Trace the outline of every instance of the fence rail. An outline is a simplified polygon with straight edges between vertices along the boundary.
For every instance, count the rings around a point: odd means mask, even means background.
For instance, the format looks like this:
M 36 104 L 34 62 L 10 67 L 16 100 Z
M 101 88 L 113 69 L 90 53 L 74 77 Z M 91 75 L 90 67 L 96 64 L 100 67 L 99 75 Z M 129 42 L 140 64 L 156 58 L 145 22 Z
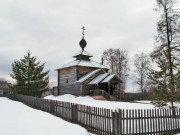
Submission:
M 28 96 L 13 94 L 8 97 L 13 100 L 19 101 L 31 107 L 44 111 L 51 113 L 68 121 L 74 123 L 78 124 L 84 127 L 90 131 L 98 134 L 107 135 L 140 135 L 144 134 L 163 135 L 170 135 L 176 133 L 180 131 L 180 109 L 175 109 L 175 114 L 174 116 L 171 109 L 146 109 L 124 110 L 120 109 L 113 111 L 109 109 L 88 106 L 71 103 L 44 99 Z

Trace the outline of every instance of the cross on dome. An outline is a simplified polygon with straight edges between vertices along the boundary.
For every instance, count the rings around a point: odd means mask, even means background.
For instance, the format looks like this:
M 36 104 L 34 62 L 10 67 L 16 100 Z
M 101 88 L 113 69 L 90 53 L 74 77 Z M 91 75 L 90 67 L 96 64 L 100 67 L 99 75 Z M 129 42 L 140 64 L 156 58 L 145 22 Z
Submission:
M 85 47 L 86 47 L 87 43 L 84 38 L 84 32 L 85 28 L 84 25 L 81 29 L 83 30 L 82 34 L 82 38 L 80 42 L 79 43 L 79 44 L 83 51 Z
M 83 35 L 82 38 L 84 38 L 84 34 L 85 28 L 84 25 L 81 29 L 83 30 L 82 35 Z

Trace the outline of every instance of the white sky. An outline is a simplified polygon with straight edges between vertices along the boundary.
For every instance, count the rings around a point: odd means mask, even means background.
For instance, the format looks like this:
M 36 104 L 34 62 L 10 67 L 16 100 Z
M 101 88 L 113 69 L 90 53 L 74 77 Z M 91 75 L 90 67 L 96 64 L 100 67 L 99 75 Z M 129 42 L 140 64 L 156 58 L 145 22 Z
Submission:
M 57 75 L 55 69 L 74 59 L 71 57 L 80 50 L 79 43 L 82 37 L 82 26 L 85 26 L 85 38 L 87 42 L 87 46 L 85 49 L 94 56 L 92 59 L 100 63 L 103 50 L 110 48 L 118 48 L 128 50 L 130 59 L 133 59 L 134 54 L 142 52 L 149 53 L 151 52 L 154 46 L 154 36 L 156 36 L 156 25 L 158 14 L 153 9 L 155 5 L 155 0 L 0 0 L 0 68 L 0 77 L 10 80 L 11 66 L 14 60 L 18 60 L 24 56 L 29 49 L 34 57 L 36 55 L 41 62 L 46 62 L 45 69 L 50 71 L 50 81 L 56 81 Z

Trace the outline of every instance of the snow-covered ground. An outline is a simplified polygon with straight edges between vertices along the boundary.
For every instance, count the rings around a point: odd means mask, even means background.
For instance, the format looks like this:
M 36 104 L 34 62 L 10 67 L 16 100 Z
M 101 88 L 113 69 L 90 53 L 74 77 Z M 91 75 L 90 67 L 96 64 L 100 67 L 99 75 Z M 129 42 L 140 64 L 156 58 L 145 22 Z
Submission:
M 54 100 L 68 102 L 80 104 L 90 106 L 104 108 L 111 109 L 115 110 L 113 109 L 154 109 L 155 107 L 156 106 L 152 105 L 150 101 L 136 101 L 135 103 L 127 102 L 120 102 L 110 101 L 96 100 L 91 97 L 87 96 L 83 97 L 80 96 L 80 97 L 73 96 L 75 95 L 65 94 L 67 95 L 55 96 L 51 95 L 44 98 L 46 99 L 49 99 Z M 174 104 L 179 107 L 178 105 L 180 104 Z M 180 135 L 180 133 L 178 134 L 175 135 Z
M 135 103 L 125 102 L 106 101 L 100 100 L 96 100 L 91 97 L 87 96 L 83 97 L 77 97 L 73 95 L 67 94 L 59 96 L 57 96 L 49 95 L 51 96 L 46 96 L 45 99 L 49 99 L 54 100 L 68 102 L 74 103 L 90 106 L 103 108 L 112 109 L 153 109 L 154 107 L 154 105 L 150 104 Z
M 154 109 L 156 108 L 152 103 L 151 105 L 151 101 L 144 101 L 128 102 L 124 102 L 108 101 L 100 100 L 96 100 L 89 96 L 83 96 L 85 97 L 79 96 L 79 97 L 69 94 L 64 94 L 66 95 L 56 96 L 50 95 L 43 98 L 48 99 L 59 101 L 69 102 L 74 103 L 90 106 L 103 108 L 110 109 L 114 109 L 112 110 L 119 109 Z M 175 103 L 175 106 L 178 107 L 180 106 L 180 104 L 179 103 Z M 170 104 L 167 104 L 169 105 L 165 108 L 169 108 L 167 107 L 170 106 Z
M 91 134 L 87 132 L 87 130 L 82 127 L 78 125 L 67 122 L 63 120 L 48 113 L 33 109 L 19 102 L 10 100 L 8 98 L 0 97 L 0 134 L 3 135 L 89 135 Z
M 67 122 L 48 113 L 33 109 L 19 102 L 10 100 L 7 98 L 0 97 L 0 102 L 0 134 L 5 135 L 22 135 L 26 134 L 27 135 L 61 135 L 89 135 L 91 134 L 87 132 L 87 130 L 80 126 Z M 141 103 L 120 102 L 108 101 L 99 101 L 87 96 L 85 97 L 78 97 L 68 94 L 60 96 L 55 97 L 51 95 L 44 98 L 55 100 L 69 102 L 80 104 L 97 107 L 112 109 L 118 109 L 116 108 L 127 109 L 152 109 L 155 107 L 148 101 Z M 141 102 L 143 101 L 139 101 L 137 102 Z

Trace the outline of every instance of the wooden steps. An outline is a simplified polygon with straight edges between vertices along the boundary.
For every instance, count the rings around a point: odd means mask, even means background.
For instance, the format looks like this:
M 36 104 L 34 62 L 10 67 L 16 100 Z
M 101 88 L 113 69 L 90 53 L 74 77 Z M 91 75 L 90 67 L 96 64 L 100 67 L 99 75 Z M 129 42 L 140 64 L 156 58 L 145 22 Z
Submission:
M 100 95 L 98 96 L 91 96 L 93 99 L 98 100 L 107 100 L 104 96 Z
M 112 95 L 110 95 L 110 101 L 119 101 L 119 100 L 116 96 Z
M 91 96 L 93 99 L 98 100 L 108 100 L 108 99 L 101 95 L 97 95 L 99 96 Z M 116 96 L 110 95 L 110 101 L 119 101 L 119 100 Z

